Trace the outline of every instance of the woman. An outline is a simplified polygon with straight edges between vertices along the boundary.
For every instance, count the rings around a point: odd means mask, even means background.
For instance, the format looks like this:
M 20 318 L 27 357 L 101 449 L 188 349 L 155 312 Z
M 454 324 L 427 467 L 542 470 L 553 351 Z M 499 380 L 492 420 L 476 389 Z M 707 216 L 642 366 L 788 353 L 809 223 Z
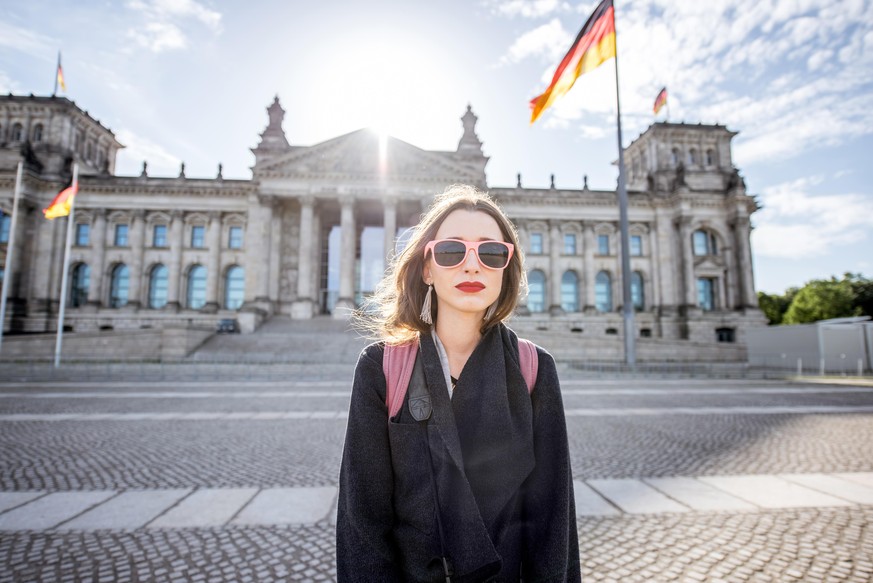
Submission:
M 437 198 L 376 293 L 377 316 L 359 314 L 382 341 L 363 350 L 356 368 L 340 477 L 337 516 L 337 568 L 339 581 L 566 581 L 580 581 L 573 488 L 563 407 L 554 360 L 542 349 L 537 347 L 538 375 L 530 393 L 520 371 L 518 337 L 501 322 L 512 314 L 525 279 L 522 256 L 514 226 L 488 196 L 469 186 L 453 186 Z M 386 381 L 382 362 L 386 344 L 399 345 L 419 343 L 418 357 L 432 405 L 432 416 L 420 423 L 406 404 L 389 421 L 386 403 Z

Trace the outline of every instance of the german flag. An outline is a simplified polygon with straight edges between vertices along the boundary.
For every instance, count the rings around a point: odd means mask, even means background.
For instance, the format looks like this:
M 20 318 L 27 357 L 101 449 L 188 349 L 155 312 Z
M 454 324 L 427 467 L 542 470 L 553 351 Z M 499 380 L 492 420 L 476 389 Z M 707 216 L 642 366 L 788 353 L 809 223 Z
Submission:
M 54 198 L 48 207 L 43 210 L 46 219 L 53 219 L 70 215 L 73 200 L 78 190 L 78 183 L 76 181 L 65 188 Z
M 654 102 L 653 111 L 656 116 L 660 110 L 667 102 L 667 91 L 666 86 L 660 90 Z
M 594 69 L 616 55 L 615 26 L 613 0 L 603 0 L 598 6 L 580 31 L 573 44 L 558 66 L 550 85 L 542 94 L 530 101 L 532 111 L 531 124 L 535 122 L 545 109 L 552 105 L 554 101 L 569 91 L 578 77 Z

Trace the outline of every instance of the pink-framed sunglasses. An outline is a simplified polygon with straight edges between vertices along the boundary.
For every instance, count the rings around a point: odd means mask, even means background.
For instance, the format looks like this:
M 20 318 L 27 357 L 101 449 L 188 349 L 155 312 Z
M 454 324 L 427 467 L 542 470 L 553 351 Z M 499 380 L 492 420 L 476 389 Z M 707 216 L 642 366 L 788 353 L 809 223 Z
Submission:
M 456 239 L 442 239 L 428 242 L 424 248 L 425 259 L 430 251 L 436 265 L 446 268 L 456 267 L 463 263 L 471 249 L 475 251 L 478 260 L 483 267 L 496 270 L 501 270 L 507 267 L 514 251 L 514 246 L 510 243 L 488 240 L 476 242 Z

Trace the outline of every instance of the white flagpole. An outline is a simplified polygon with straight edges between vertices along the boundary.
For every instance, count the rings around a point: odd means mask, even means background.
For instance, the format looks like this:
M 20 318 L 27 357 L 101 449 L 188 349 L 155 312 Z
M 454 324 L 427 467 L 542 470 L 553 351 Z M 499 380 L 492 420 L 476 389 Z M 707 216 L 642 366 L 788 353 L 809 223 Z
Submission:
M 624 338 L 625 360 L 626 364 L 634 366 L 636 362 L 635 322 L 631 290 L 631 276 L 629 248 L 630 239 L 629 234 L 628 201 L 622 139 L 619 88 L 617 28 L 616 26 L 616 47 L 614 60 L 615 70 L 617 118 L 617 130 L 619 161 L 618 196 L 619 202 L 620 225 L 621 257 L 622 308 L 624 325 Z
M 15 266 L 12 261 L 15 243 L 15 235 L 17 219 L 18 199 L 19 201 L 23 169 L 23 161 L 19 161 L 17 171 L 10 225 L 9 238 L 3 274 L 2 291 L 0 291 L 0 324 L 0 350 L 2 350 L 2 343 L 5 320 L 9 283 L 12 277 L 11 267 Z
M 70 213 L 67 218 L 67 232 L 62 272 L 58 323 L 54 366 L 59 368 L 62 344 L 63 328 L 67 295 L 67 287 L 69 264 L 69 258 L 75 224 L 74 220 L 75 202 L 78 195 L 78 164 L 74 162 L 73 171 L 73 179 L 72 183 L 73 195 L 71 202 Z

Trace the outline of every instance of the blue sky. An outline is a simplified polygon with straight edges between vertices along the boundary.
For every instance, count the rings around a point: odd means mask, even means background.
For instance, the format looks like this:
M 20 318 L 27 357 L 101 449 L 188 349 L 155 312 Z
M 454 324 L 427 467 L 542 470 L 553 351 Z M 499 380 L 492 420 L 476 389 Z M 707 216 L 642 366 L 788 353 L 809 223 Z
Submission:
M 291 144 L 309 145 L 365 127 L 375 127 L 425 149 L 454 150 L 461 135 L 460 118 L 469 102 L 479 117 L 477 130 L 490 161 L 487 170 L 490 186 L 512 186 L 519 171 L 525 186 L 547 186 L 553 172 L 558 188 L 580 188 L 585 174 L 592 188 L 614 188 L 617 175 L 613 68 L 610 63 L 579 79 L 571 92 L 531 127 L 527 102 L 545 88 L 555 66 L 596 3 L 553 0 L 388 0 L 258 1 L 245 3 L 208 0 L 49 1 L 4 2 L 0 14 L 0 92 L 50 94 L 58 48 L 62 50 L 68 96 L 114 131 L 126 148 L 118 159 L 117 174 L 138 174 L 145 158 L 151 174 L 174 176 L 183 160 L 189 177 L 213 177 L 222 162 L 225 177 L 250 178 L 251 152 L 267 122 L 265 109 L 277 94 L 287 112 L 284 127 Z M 720 123 L 740 133 L 734 141 L 734 161 L 764 208 L 754 215 L 753 244 L 757 289 L 772 292 L 849 271 L 873 275 L 873 8 L 872 0 L 663 0 L 615 1 L 625 146 L 652 122 L 651 104 L 661 86 L 668 86 L 671 121 Z

